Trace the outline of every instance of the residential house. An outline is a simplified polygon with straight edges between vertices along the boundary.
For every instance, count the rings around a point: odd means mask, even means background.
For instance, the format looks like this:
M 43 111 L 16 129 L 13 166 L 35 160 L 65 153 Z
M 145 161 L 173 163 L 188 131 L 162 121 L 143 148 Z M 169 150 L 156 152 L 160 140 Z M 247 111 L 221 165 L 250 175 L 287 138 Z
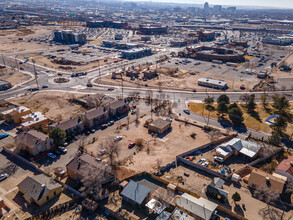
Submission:
M 35 156 L 41 153 L 52 149 L 53 147 L 53 141 L 51 138 L 44 134 L 35 130 L 31 130 L 29 131 L 25 131 L 19 134 L 15 137 L 15 143 L 20 145 L 23 149 L 27 151 L 30 155 Z
M 289 179 L 293 180 L 293 156 L 292 156 L 288 157 L 289 158 L 283 160 L 275 169 L 275 173 L 282 175 L 288 178 Z
M 232 155 L 237 155 L 241 154 L 251 159 L 255 159 L 259 154 L 262 148 L 263 147 L 251 141 L 248 141 L 237 138 L 234 138 L 229 141 L 220 145 L 216 150 L 216 155 L 226 159 Z
M 121 195 L 124 201 L 132 204 L 141 207 L 146 203 L 150 195 L 151 190 L 148 188 L 138 183 L 131 180 L 130 181 L 121 193 Z
M 126 71 L 126 76 L 133 78 L 138 78 L 139 74 L 139 71 L 132 69 L 128 71 Z
M 83 123 L 84 123 L 85 127 L 92 128 L 98 125 L 106 122 L 109 118 L 109 113 L 105 107 L 97 107 L 92 109 L 91 109 L 85 112 L 81 115 Z
M 106 166 L 108 165 L 100 161 L 96 160 L 96 158 L 91 156 L 87 154 L 82 154 L 82 155 L 71 160 L 66 166 L 68 176 L 72 179 L 79 182 L 80 181 L 87 177 L 91 174 L 95 172 L 97 173 Z
M 23 195 L 25 200 L 30 203 L 34 203 L 38 205 L 38 206 L 42 206 L 43 205 L 58 195 L 61 194 L 62 190 L 62 185 L 56 182 L 52 179 L 43 174 L 38 174 L 40 175 L 30 176 L 32 177 L 27 177 L 20 183 L 17 186 L 19 190 Z
M 257 189 L 257 187 L 262 186 L 269 188 L 274 190 L 280 194 L 282 194 L 286 180 L 282 179 L 284 178 L 279 178 L 275 176 L 265 172 L 258 169 L 254 169 L 248 178 L 248 185 L 250 188 Z
M 22 130 L 29 130 L 40 124 L 41 124 L 45 127 L 47 127 L 48 123 L 49 123 L 49 119 L 44 116 L 41 112 L 34 112 L 30 114 L 25 116 L 22 116 L 21 119 L 22 124 L 21 125 Z
M 192 196 L 186 193 L 185 193 L 176 201 L 176 206 L 184 211 L 189 215 L 197 219 L 202 219 L 207 220 L 211 219 L 215 211 L 218 206 L 217 204 L 210 201 L 202 197 L 198 198 Z
M 148 127 L 149 132 L 154 132 L 159 134 L 163 134 L 164 133 L 169 129 L 171 128 L 171 122 L 160 118 L 157 119 L 149 124 Z
M 155 71 L 157 70 L 147 70 L 142 72 L 143 74 L 143 78 L 148 79 L 150 79 L 158 76 L 157 72 Z
M 12 209 L 4 202 L 4 201 L 0 196 L 0 218 L 4 215 Z
M 16 124 L 21 122 L 21 117 L 27 115 L 31 113 L 31 110 L 23 106 L 19 106 L 8 110 L 1 113 L 4 120 L 9 123 L 14 123 Z
M 0 107 L 4 107 L 10 105 L 10 103 L 4 99 L 0 99 Z
M 51 129 L 55 127 L 57 127 L 65 131 L 67 135 L 76 135 L 84 131 L 84 125 L 80 116 L 76 117 L 73 116 L 69 118 L 53 124 L 49 126 L 50 128 Z
M 109 106 L 109 112 L 111 116 L 117 116 L 115 115 L 119 116 L 125 114 L 129 112 L 129 106 L 127 102 L 125 101 L 127 100 L 122 99 L 121 100 L 117 100 L 110 103 Z
M 212 180 L 212 181 L 207 187 L 207 194 L 222 201 L 225 201 L 227 199 L 229 192 L 223 190 L 223 186 L 225 182 L 223 179 L 216 177 Z

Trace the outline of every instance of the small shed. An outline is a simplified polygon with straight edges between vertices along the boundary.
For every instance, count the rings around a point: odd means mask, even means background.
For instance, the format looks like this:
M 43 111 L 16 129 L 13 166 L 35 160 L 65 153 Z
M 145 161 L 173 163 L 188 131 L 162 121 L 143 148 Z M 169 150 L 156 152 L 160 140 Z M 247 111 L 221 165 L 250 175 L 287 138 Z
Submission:
M 164 133 L 169 129 L 171 128 L 171 122 L 160 118 L 157 119 L 151 123 L 149 124 L 148 129 L 149 131 L 154 132 L 159 134 L 163 134 Z

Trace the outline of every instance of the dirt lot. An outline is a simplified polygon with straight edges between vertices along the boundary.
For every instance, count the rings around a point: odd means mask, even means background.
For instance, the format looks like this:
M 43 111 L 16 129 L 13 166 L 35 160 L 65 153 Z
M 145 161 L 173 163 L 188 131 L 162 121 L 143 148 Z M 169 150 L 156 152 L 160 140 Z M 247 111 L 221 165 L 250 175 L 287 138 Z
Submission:
M 56 120 L 65 119 L 72 116 L 77 115 L 87 110 L 79 105 L 70 102 L 69 100 L 73 95 L 68 93 L 60 92 L 51 92 L 45 91 L 47 92 L 40 92 L 16 98 L 10 100 L 13 104 L 22 105 L 31 109 L 33 112 L 38 111 L 42 112 L 46 117 L 52 120 Z M 75 98 L 82 97 L 85 95 L 79 94 L 74 94 Z
M 158 165 L 163 165 L 174 161 L 176 156 L 182 153 L 204 144 L 208 142 L 208 136 L 201 129 L 193 126 L 186 126 L 181 123 L 174 121 L 172 123 L 172 131 L 162 138 L 156 138 L 151 136 L 148 132 L 147 128 L 143 127 L 144 121 L 151 116 L 148 115 L 140 119 L 140 124 L 136 126 L 135 122 L 132 122 L 127 130 L 127 125 L 118 132 L 113 130 L 104 135 L 99 137 L 99 143 L 109 138 L 112 138 L 119 135 L 124 137 L 119 143 L 121 149 L 118 160 L 121 162 L 122 166 L 130 170 L 132 170 L 138 173 L 144 171 L 151 172 L 157 170 Z M 135 141 L 140 138 L 143 138 L 144 146 L 140 151 L 135 147 L 131 149 L 128 149 L 128 144 Z M 99 147 L 98 142 L 87 146 L 88 152 L 99 153 Z M 197 134 L 196 139 L 191 138 L 190 135 L 193 132 Z
M 9 69 L 8 68 L 6 73 L 6 69 L 1 69 L 0 72 L 0 78 L 3 80 L 5 80 L 11 83 L 12 85 L 13 86 L 22 82 L 24 82 L 30 79 L 31 77 L 31 76 L 22 72 L 16 71 Z

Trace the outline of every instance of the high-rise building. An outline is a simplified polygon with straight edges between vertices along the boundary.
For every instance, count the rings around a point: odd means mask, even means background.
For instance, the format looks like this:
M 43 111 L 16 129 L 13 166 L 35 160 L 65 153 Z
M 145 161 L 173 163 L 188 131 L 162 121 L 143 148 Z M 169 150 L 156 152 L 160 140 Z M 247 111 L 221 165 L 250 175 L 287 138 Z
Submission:
M 222 10 L 222 6 L 220 5 L 215 5 L 213 8 L 213 12 L 216 13 L 220 13 Z
M 209 9 L 209 3 L 207 2 L 204 3 L 204 9 L 203 7 L 204 11 L 208 11 Z

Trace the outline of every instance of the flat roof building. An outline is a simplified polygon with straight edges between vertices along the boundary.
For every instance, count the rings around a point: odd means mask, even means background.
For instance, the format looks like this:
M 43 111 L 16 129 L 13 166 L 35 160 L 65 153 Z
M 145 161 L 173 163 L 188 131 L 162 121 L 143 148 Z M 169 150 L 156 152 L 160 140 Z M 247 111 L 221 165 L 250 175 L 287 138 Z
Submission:
M 199 78 L 198 81 L 198 85 L 203 86 L 209 87 L 217 89 L 224 89 L 228 88 L 227 86 L 227 82 L 218 80 L 216 80 L 208 78 Z

